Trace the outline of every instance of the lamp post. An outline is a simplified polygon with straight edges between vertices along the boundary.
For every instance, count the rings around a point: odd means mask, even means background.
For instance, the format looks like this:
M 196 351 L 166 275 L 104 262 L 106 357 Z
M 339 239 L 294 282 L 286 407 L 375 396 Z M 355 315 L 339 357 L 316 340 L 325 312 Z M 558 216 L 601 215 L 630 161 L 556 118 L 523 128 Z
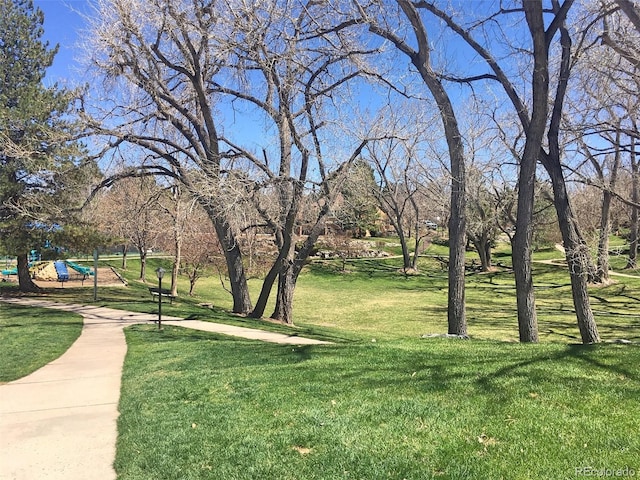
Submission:
M 158 328 L 160 331 L 161 327 L 161 321 L 162 299 L 162 279 L 164 275 L 165 271 L 163 268 L 159 267 L 160 268 L 156 269 L 156 273 L 158 280 L 159 284 L 158 291 Z

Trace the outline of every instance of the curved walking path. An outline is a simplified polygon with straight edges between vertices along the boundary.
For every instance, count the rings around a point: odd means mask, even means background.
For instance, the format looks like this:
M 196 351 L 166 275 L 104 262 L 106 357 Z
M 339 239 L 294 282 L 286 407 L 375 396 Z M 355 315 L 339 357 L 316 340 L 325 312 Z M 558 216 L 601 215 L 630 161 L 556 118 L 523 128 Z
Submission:
M 46 300 L 1 298 L 0 302 L 14 303 L 63 310 L 81 314 L 84 318 L 83 330 L 76 342 L 60 357 L 42 368 L 23 378 L 0 386 L 0 480 L 39 480 L 44 479 L 77 480 L 108 480 L 117 478 L 113 467 L 117 435 L 118 402 L 126 345 L 123 327 L 133 324 L 154 322 L 158 315 L 136 313 L 102 307 L 55 303 Z M 317 340 L 234 326 L 163 316 L 163 323 L 255 340 L 296 345 L 330 343 Z

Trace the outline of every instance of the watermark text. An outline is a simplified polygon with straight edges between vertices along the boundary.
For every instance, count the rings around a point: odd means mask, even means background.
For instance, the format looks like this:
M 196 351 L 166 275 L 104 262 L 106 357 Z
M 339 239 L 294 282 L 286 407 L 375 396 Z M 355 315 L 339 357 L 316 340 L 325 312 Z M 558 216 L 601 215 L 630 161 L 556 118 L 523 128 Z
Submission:
M 614 468 L 584 466 L 579 467 L 575 467 L 575 475 L 581 477 L 615 478 L 621 478 L 625 477 L 630 478 L 636 477 L 636 470 L 630 467 Z

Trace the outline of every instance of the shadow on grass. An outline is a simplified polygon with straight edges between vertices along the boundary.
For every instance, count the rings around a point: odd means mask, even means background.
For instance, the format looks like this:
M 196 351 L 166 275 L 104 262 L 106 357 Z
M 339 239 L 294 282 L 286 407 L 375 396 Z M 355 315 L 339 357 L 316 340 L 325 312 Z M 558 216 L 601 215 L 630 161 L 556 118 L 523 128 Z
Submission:
M 176 343 L 168 352 L 178 351 L 184 354 L 169 356 L 175 360 L 165 367 L 177 372 L 195 368 L 220 374 L 228 370 L 234 379 L 236 369 L 249 368 L 244 372 L 274 370 L 269 379 L 269 389 L 294 389 L 291 374 L 300 381 L 304 378 L 305 389 L 316 391 L 319 396 L 336 394 L 345 388 L 370 392 L 412 392 L 416 398 L 427 393 L 445 394 L 480 394 L 494 402 L 508 403 L 535 389 L 588 391 L 595 381 L 613 386 L 626 396 L 633 397 L 638 394 L 638 372 L 633 369 L 640 356 L 640 348 L 633 346 L 607 345 L 602 346 L 516 345 L 485 342 L 434 340 L 380 344 L 356 344 L 349 346 L 332 345 L 295 347 L 290 345 L 267 344 L 202 332 L 190 332 L 172 327 L 155 335 L 147 325 L 127 328 L 128 340 L 135 344 L 145 345 Z M 287 374 L 282 370 L 288 365 L 297 365 L 295 373 Z M 635 383 L 631 385 L 620 384 L 620 376 Z M 186 343 L 193 346 L 181 350 L 180 344 Z M 159 359 L 168 358 L 164 352 Z
M 619 384 L 621 379 L 633 381 L 633 385 L 619 386 L 629 398 L 635 398 L 638 392 L 640 379 L 638 372 L 633 366 L 640 355 L 640 347 L 632 345 L 569 345 L 562 347 L 545 348 L 538 345 L 517 345 L 482 343 L 454 345 L 455 341 L 439 341 L 426 343 L 425 348 L 434 347 L 438 351 L 426 358 L 412 358 L 396 356 L 391 363 L 370 368 L 350 369 L 335 369 L 332 375 L 349 378 L 354 384 L 363 384 L 368 388 L 414 388 L 416 392 L 446 392 L 469 389 L 484 394 L 493 399 L 499 398 L 506 403 L 514 400 L 514 395 L 520 395 L 523 390 L 542 388 L 558 389 L 573 388 L 588 390 L 597 379 L 612 385 Z
M 621 356 L 613 354 L 625 349 L 636 354 L 640 351 L 637 346 L 569 345 L 559 351 L 549 354 L 542 353 L 535 355 L 528 359 L 508 364 L 489 372 L 480 375 L 475 382 L 479 389 L 488 394 L 498 391 L 503 392 L 498 398 L 505 403 L 514 400 L 505 385 L 517 381 L 529 385 L 533 388 L 544 388 L 555 383 L 569 389 L 584 389 L 586 394 L 589 386 L 584 377 L 593 376 L 604 373 L 612 380 L 613 375 L 617 380 L 626 379 L 638 383 L 640 379 L 637 372 L 625 366 L 621 361 Z M 628 391 L 628 398 L 637 396 L 638 385 Z
M 0 330 L 5 329 L 17 328 L 34 327 L 65 327 L 76 324 L 82 325 L 84 321 L 80 320 L 74 322 L 48 321 L 30 321 L 23 323 L 16 323 L 1 325 L 0 323 Z

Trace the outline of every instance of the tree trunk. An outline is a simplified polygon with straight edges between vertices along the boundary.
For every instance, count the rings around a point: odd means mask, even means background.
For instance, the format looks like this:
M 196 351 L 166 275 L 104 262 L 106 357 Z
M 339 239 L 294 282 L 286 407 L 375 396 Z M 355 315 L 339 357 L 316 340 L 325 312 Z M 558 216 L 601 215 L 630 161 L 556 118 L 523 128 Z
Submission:
M 587 245 L 579 231 L 575 216 L 572 211 L 560 160 L 560 152 L 559 135 L 563 102 L 567 91 L 570 74 L 572 44 L 570 34 L 563 21 L 559 26 L 561 50 L 562 54 L 552 115 L 547 136 L 549 147 L 549 155 L 540 150 L 540 158 L 552 181 L 554 197 L 554 202 L 565 249 L 565 253 L 571 281 L 573 302 L 579 328 L 583 343 L 595 343 L 600 341 L 588 294 L 588 282 L 594 272 Z
M 397 229 L 401 246 L 403 260 L 403 269 L 405 272 L 411 268 L 411 257 L 408 246 L 407 242 L 407 238 L 404 233 L 404 232 L 400 223 Z
M 532 227 L 537 162 L 547 124 L 549 101 L 549 88 L 548 50 L 541 1 L 522 3 L 533 44 L 533 54 L 534 66 L 532 76 L 532 112 L 530 122 L 525 126 L 526 142 L 520 165 L 518 184 L 518 199 L 516 225 L 516 230 L 513 240 L 512 255 L 516 288 L 519 334 L 520 342 L 538 342 L 538 326 L 533 285 L 531 257 L 533 232 Z
M 522 186 L 524 174 L 520 173 L 521 178 L 518 199 L 516 230 L 512 243 L 512 260 L 515 279 L 519 336 L 520 343 L 534 343 L 539 342 L 537 317 L 533 285 L 531 255 L 532 233 L 533 181 L 530 191 Z
M 282 263 L 290 252 L 291 248 L 291 237 L 287 236 L 285 239 L 286 244 L 280 247 L 278 256 L 265 277 L 263 281 L 260 294 L 255 306 L 250 315 L 253 318 L 262 318 L 274 284 L 280 273 L 282 268 Z
M 270 318 L 281 321 L 287 324 L 293 324 L 293 295 L 297 278 L 292 267 L 294 262 L 295 250 L 292 234 L 293 228 L 288 228 L 277 237 L 282 243 L 279 252 L 279 256 L 274 264 L 277 274 L 278 283 L 275 308 Z M 290 223 L 291 216 L 288 221 L 284 224 Z M 269 274 L 275 269 L 273 267 Z
M 140 269 L 140 278 L 139 278 L 142 282 L 146 283 L 146 267 L 147 253 L 145 248 L 141 248 L 139 253 L 140 257 L 141 264 Z
M 283 259 L 280 263 L 281 269 L 278 276 L 278 290 L 275 308 L 271 318 L 278 320 L 293 326 L 293 298 L 298 277 L 320 233 L 324 228 L 325 219 L 329 210 L 325 209 L 319 216 L 315 224 L 307 238 L 297 253 L 291 247 L 288 258 Z
M 25 252 L 18 255 L 17 258 L 17 267 L 19 287 L 20 292 L 31 293 L 36 293 L 41 291 L 41 288 L 36 285 L 33 281 L 30 274 L 29 270 L 28 257 L 28 253 Z
M 609 237 L 611 229 L 610 220 L 610 209 L 613 196 L 611 192 L 616 188 L 618 171 L 620 163 L 620 141 L 621 133 L 619 128 L 616 133 L 616 148 L 614 160 L 611 170 L 609 181 L 609 189 L 603 190 L 601 209 L 601 216 L 599 238 L 597 254 L 597 266 L 594 280 L 599 283 L 608 282 L 609 278 Z M 603 185 L 605 184 L 604 174 L 600 174 Z M 601 168 L 597 168 L 597 172 L 604 172 Z
M 629 239 L 630 243 L 629 256 L 627 263 L 626 268 L 631 269 L 635 269 L 637 265 L 637 261 L 639 226 L 639 209 L 635 206 L 631 206 L 631 216 L 630 235 Z M 630 156 L 632 172 L 631 180 L 632 184 L 631 199 L 633 203 L 638 204 L 640 197 L 640 175 L 638 162 L 636 161 L 635 150 L 635 141 L 632 139 Z
M 177 281 L 179 268 L 181 260 L 182 240 L 179 232 L 176 232 L 175 243 L 174 245 L 175 249 L 175 254 L 173 263 L 172 267 L 171 278 L 171 293 L 174 297 L 178 295 L 177 288 Z
M 467 326 L 465 306 L 465 273 L 464 269 L 466 224 L 465 192 L 466 186 L 464 148 L 456 116 L 449 97 L 438 76 L 431 66 L 430 59 L 431 48 L 425 27 L 413 3 L 407 0 L 398 0 L 398 4 L 413 27 L 418 46 L 418 51 L 410 54 L 410 58 L 433 97 L 439 109 L 449 153 L 451 170 L 451 209 L 449 223 L 448 303 L 448 333 L 467 336 Z
M 251 311 L 251 303 L 246 276 L 242 260 L 242 256 L 238 242 L 232 232 L 230 227 L 225 221 L 214 216 L 213 221 L 215 229 L 225 257 L 233 301 L 233 312 L 245 314 Z
M 127 255 L 128 245 L 124 244 L 126 245 L 122 245 L 122 269 L 125 270 L 127 269 Z
M 596 343 L 600 341 L 597 327 L 590 304 L 588 286 L 590 265 L 589 250 L 578 229 L 575 217 L 572 211 L 559 159 L 549 159 L 545 162 L 545 167 L 551 178 L 554 194 L 554 202 L 565 249 L 566 260 L 568 265 L 572 288 L 572 294 L 578 325 L 583 343 L 587 344 Z
M 467 327 L 465 307 L 465 245 L 466 241 L 465 234 L 466 227 L 465 206 L 464 161 L 462 149 L 456 155 L 458 159 L 451 161 L 452 180 L 451 203 L 451 216 L 449 222 L 449 255 L 448 278 L 448 334 L 467 336 Z
M 596 281 L 600 283 L 609 281 L 609 256 L 610 212 L 610 208 L 612 196 L 610 192 L 604 190 L 601 211 L 601 216 L 597 258 Z
M 257 319 L 262 318 L 275 281 L 278 277 L 279 268 L 279 264 L 282 260 L 280 257 L 272 266 L 263 281 L 260 294 L 252 311 L 249 316 Z
M 632 206 L 631 219 L 629 238 L 630 245 L 629 248 L 629 255 L 626 267 L 628 269 L 633 269 L 637 268 L 637 257 L 639 238 L 638 240 L 639 230 L 639 220 L 638 207 Z
M 485 234 L 481 234 L 481 235 L 473 238 L 472 242 L 479 256 L 481 264 L 481 270 L 484 272 L 488 272 L 491 267 L 491 243 Z
M 415 229 L 415 234 L 414 251 L 411 261 L 411 268 L 415 271 L 417 271 L 417 263 L 419 256 L 420 249 L 421 243 L 421 238 L 418 232 L 419 232 L 418 228 Z
M 276 303 L 273 314 L 271 316 L 272 319 L 277 320 L 289 325 L 293 325 L 293 297 L 295 289 L 296 279 L 293 268 L 293 261 L 289 259 L 285 259 L 281 263 L 282 267 L 278 277 L 278 285 Z
M 485 254 L 484 256 L 486 260 L 486 265 L 484 266 L 487 268 L 482 271 L 489 271 L 492 267 L 492 258 L 491 245 L 491 241 L 487 240 L 484 247 L 485 249 Z
M 449 238 L 448 295 L 448 334 L 467 336 L 467 327 L 465 303 L 465 264 L 466 226 L 465 166 L 464 149 L 455 114 L 449 98 L 439 81 L 425 72 L 423 77 L 439 107 L 443 124 L 449 152 L 451 168 L 451 187 L 450 206 L 451 210 L 448 224 Z

